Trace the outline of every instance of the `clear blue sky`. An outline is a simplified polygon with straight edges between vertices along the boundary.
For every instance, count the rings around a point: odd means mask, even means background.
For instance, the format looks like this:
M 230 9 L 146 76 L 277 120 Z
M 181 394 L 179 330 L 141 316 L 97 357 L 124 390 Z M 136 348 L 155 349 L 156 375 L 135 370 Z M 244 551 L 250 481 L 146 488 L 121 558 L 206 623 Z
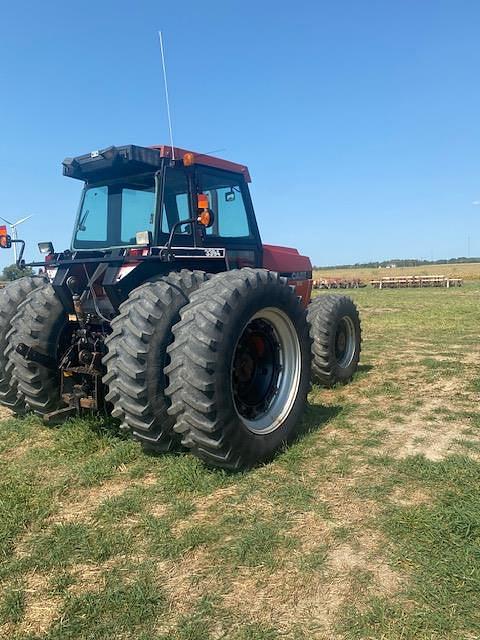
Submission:
M 480 198 L 480 3 L 476 0 L 427 0 L 304 2 L 203 0 L 182 2 L 101 0 L 31 2 L 0 0 L 0 214 L 14 220 L 30 212 L 35 215 L 21 230 L 28 244 L 27 258 L 36 257 L 36 241 L 52 239 L 58 249 L 67 247 L 82 184 L 61 176 L 62 158 L 115 144 L 153 144 L 168 140 L 157 31 L 164 30 L 176 145 L 204 152 L 222 149 L 221 156 L 249 165 L 253 179 L 252 191 L 264 242 L 296 246 L 317 264 L 333 264 L 398 257 L 445 257 L 465 255 L 470 235 L 470 255 L 480 255 L 480 207 L 471 204 Z M 0 253 L 0 267 L 10 262 L 10 252 Z

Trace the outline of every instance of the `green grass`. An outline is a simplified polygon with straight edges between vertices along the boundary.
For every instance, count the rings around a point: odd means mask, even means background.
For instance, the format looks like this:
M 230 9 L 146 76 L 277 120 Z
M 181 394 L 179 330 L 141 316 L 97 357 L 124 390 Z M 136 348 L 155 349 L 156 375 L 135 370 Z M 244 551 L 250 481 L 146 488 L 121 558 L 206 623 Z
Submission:
M 136 570 L 135 578 L 127 583 L 123 572 L 111 571 L 107 573 L 102 591 L 92 590 L 66 598 L 62 618 L 55 622 L 45 636 L 52 640 L 76 640 L 80 638 L 94 638 L 98 640 L 111 640 L 113 628 L 115 637 L 125 637 L 125 634 L 133 634 L 137 637 L 149 637 L 151 626 L 161 612 L 166 612 L 166 599 L 155 579 L 155 573 L 152 567 L 146 566 Z
M 25 640 L 136 638 L 143 640 L 254 640 L 336 638 L 343 640 L 471 639 L 480 637 L 480 433 L 478 357 L 479 284 L 470 283 L 460 290 L 358 290 L 351 293 L 361 309 L 364 338 L 361 367 L 352 385 L 329 390 L 313 387 L 298 439 L 268 464 L 234 475 L 210 469 L 189 454 L 147 456 L 109 421 L 73 420 L 57 428 L 47 428 L 34 417 L 0 420 L 0 639 Z
M 411 578 L 393 607 L 391 598 L 372 598 L 366 609 L 348 608 L 344 627 L 347 638 L 382 637 L 397 638 L 480 637 L 480 475 L 478 462 L 464 457 L 451 456 L 440 462 L 431 462 L 422 457 L 416 457 L 395 465 L 394 472 L 403 483 L 423 485 L 436 494 L 431 503 L 405 507 L 389 505 L 382 516 L 381 526 L 390 541 L 389 554 L 392 563 Z
M 22 585 L 13 583 L 8 591 L 4 592 L 3 601 L 0 606 L 0 624 L 9 623 L 20 623 L 23 617 L 25 610 L 25 593 Z

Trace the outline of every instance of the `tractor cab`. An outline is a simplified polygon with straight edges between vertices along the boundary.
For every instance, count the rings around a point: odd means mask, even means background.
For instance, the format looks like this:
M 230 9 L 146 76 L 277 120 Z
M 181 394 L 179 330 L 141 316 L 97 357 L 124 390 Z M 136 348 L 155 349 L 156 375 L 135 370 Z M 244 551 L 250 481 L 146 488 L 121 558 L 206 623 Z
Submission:
M 113 147 L 64 161 L 64 175 L 84 181 L 84 187 L 72 238 L 71 252 L 99 250 L 104 251 L 125 248 L 128 255 L 130 249 L 138 246 L 161 247 L 180 248 L 203 249 L 195 255 L 212 258 L 224 255 L 230 268 L 246 266 L 260 266 L 262 262 L 262 246 L 248 188 L 250 177 L 247 168 L 242 165 L 176 148 L 162 146 L 147 148 L 131 145 L 120 147 Z M 217 252 L 213 249 L 226 249 Z

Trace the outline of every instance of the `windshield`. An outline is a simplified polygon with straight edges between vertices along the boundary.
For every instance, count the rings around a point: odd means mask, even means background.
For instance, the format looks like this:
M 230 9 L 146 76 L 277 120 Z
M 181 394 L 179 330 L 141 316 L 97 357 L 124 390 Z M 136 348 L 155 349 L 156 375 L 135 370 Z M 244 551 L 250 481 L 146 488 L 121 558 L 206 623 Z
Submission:
M 153 231 L 155 214 L 155 192 L 154 177 L 143 178 L 107 185 L 92 186 L 85 189 L 73 239 L 73 249 L 101 248 L 131 245 L 136 244 L 136 233 L 140 231 Z

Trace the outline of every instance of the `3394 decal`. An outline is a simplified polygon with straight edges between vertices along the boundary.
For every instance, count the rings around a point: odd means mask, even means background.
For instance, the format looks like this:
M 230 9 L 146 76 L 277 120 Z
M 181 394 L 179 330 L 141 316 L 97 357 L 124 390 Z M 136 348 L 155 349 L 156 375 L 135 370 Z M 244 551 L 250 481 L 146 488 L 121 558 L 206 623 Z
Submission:
M 205 256 L 208 257 L 215 258 L 219 257 L 223 257 L 223 252 L 221 249 L 215 248 L 206 248 L 205 251 Z

